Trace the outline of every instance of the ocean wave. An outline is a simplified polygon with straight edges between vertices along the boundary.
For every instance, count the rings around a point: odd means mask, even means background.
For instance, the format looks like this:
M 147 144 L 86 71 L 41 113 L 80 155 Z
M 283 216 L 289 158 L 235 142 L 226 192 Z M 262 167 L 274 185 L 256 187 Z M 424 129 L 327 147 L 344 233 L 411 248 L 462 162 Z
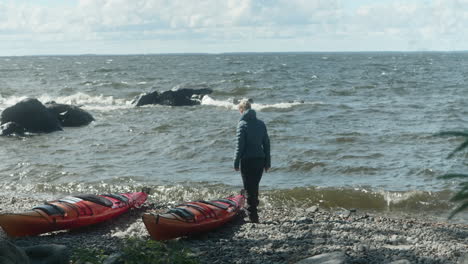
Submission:
M 302 187 L 290 189 L 264 191 L 264 200 L 273 206 L 278 205 L 283 206 L 306 207 L 317 205 L 326 208 L 345 208 L 349 209 L 353 208 L 369 210 L 384 211 L 417 212 L 427 212 L 442 211 L 447 212 L 451 210 L 454 205 L 449 198 L 454 194 L 449 191 L 432 192 L 426 191 L 417 191 L 413 190 L 405 191 L 374 190 L 369 188 L 331 188 L 309 187 Z
M 133 85 L 127 82 L 123 81 L 113 81 L 111 82 L 107 81 L 95 80 L 93 81 L 86 81 L 79 84 L 82 85 L 86 86 L 103 87 L 108 87 L 116 89 L 120 89 L 130 87 L 134 86 Z M 137 83 L 137 85 L 140 85 L 140 83 Z
M 287 168 L 287 171 L 300 171 L 309 172 L 316 168 L 319 168 L 327 166 L 327 164 L 323 162 L 318 162 L 312 161 L 312 162 L 296 160 L 295 161 L 291 161 Z
M 44 197 L 47 199 L 54 199 L 62 197 L 60 196 L 83 194 L 89 193 L 93 194 L 106 193 L 121 193 L 139 191 L 144 187 L 148 187 L 152 190 L 149 199 L 161 204 L 174 204 L 186 201 L 216 199 L 240 192 L 240 188 L 234 188 L 227 186 L 217 185 L 197 184 L 193 185 L 193 183 L 168 185 L 149 185 L 136 182 L 134 178 L 124 177 L 117 177 L 111 181 L 113 182 L 101 181 L 93 183 L 73 182 L 58 184 L 41 183 L 33 184 L 32 183 L 19 185 L 15 183 L 5 184 L 0 184 L 4 195 L 8 195 L 26 197 Z
M 252 103 L 252 109 L 259 111 L 266 111 L 285 110 L 292 109 L 295 107 L 305 105 L 320 105 L 324 103 L 320 102 L 315 102 L 295 101 L 290 102 L 283 102 L 271 104 Z M 209 96 L 204 96 L 201 102 L 202 105 L 209 105 L 213 106 L 222 107 L 232 110 L 238 110 L 238 105 L 235 99 L 217 100 Z
M 338 137 L 336 138 L 335 138 L 331 140 L 329 140 L 330 142 L 343 143 L 350 143 L 355 142 L 359 139 L 355 137 Z
M 352 155 L 354 154 L 343 155 L 337 158 L 340 160 L 353 159 L 365 159 L 363 160 L 372 159 L 376 159 L 384 157 L 384 154 L 380 153 L 371 153 L 373 154 L 365 155 Z
M 294 209 L 306 208 L 316 205 L 325 209 L 341 208 L 387 212 L 414 213 L 431 213 L 435 216 L 446 217 L 455 205 L 450 200 L 454 193 L 447 190 L 436 192 L 411 190 L 403 191 L 377 190 L 365 187 L 354 188 L 350 187 L 331 187 L 325 188 L 310 186 L 287 189 L 279 189 L 261 190 L 260 199 L 260 208 L 274 208 L 280 206 L 285 206 Z M 189 182 L 177 184 L 159 185 L 149 185 L 138 179 L 126 177 L 117 177 L 111 180 L 85 183 L 81 182 L 71 182 L 59 184 L 44 183 L 28 184 L 4 183 L 0 184 L 4 194 L 22 197 L 42 197 L 46 199 L 54 199 L 62 196 L 89 193 L 118 193 L 138 191 L 144 187 L 148 187 L 152 190 L 149 200 L 161 204 L 175 204 L 186 201 L 215 199 L 238 193 L 241 187 L 218 184 L 210 184 L 206 182 Z M 460 214 L 458 218 L 468 221 L 468 215 Z
M 122 69 L 116 68 L 107 68 L 101 67 L 103 68 L 96 69 L 92 72 L 100 73 L 104 73 L 115 72 L 122 71 Z
M 350 96 L 355 95 L 356 92 L 355 89 L 351 89 L 347 88 L 348 89 L 339 90 L 335 89 L 331 89 L 330 91 L 330 95 L 335 96 Z
M 66 104 L 76 105 L 88 110 L 107 111 L 112 111 L 112 110 L 128 108 L 132 107 L 131 102 L 124 99 L 117 99 L 112 96 L 96 95 L 98 96 L 91 95 L 84 93 L 79 92 L 71 95 L 65 96 L 53 96 L 45 94 L 36 98 L 43 103 L 54 101 L 57 103 Z M 22 100 L 28 98 L 27 96 L 12 96 L 4 98 L 0 94 L 0 110 L 2 110 L 17 103 Z
M 222 90 L 218 90 L 214 91 L 214 94 L 218 95 L 237 96 L 242 96 L 247 94 L 250 88 L 249 86 L 238 86 L 228 91 Z
M 346 167 L 337 167 L 339 168 L 338 171 L 346 175 L 351 174 L 371 175 L 375 175 L 381 170 L 380 168 L 365 166 L 348 166 Z

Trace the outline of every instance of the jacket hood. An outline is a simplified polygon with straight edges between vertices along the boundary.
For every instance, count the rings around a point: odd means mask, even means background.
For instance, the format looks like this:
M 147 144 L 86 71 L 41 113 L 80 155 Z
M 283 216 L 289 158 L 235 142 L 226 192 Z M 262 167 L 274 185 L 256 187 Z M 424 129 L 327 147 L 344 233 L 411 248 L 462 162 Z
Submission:
M 249 109 L 245 111 L 242 115 L 240 119 L 241 120 L 247 121 L 249 120 L 253 120 L 257 119 L 256 117 L 256 113 L 253 109 Z

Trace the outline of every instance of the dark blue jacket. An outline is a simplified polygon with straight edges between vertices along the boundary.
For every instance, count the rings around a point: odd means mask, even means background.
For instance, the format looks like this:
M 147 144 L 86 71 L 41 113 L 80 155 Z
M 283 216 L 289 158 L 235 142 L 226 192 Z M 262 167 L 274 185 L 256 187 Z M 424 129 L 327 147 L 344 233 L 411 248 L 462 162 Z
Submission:
M 249 109 L 244 112 L 237 126 L 237 142 L 235 154 L 234 165 L 235 170 L 239 168 L 240 160 L 244 158 L 265 158 L 265 168 L 271 168 L 270 146 L 270 142 L 266 127 L 263 121 L 256 118 L 256 111 Z

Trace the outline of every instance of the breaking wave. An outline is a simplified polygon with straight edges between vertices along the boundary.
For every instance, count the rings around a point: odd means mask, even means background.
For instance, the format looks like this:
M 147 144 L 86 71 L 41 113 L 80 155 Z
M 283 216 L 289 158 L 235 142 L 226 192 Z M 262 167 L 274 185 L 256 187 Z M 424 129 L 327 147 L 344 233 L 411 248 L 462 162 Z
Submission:
M 261 207 L 268 209 L 277 207 L 304 208 L 315 206 L 329 210 L 342 209 L 353 209 L 369 211 L 416 214 L 421 213 L 433 213 L 435 217 L 446 218 L 455 205 L 449 201 L 454 192 L 446 190 L 437 192 L 421 191 L 401 191 L 375 190 L 370 188 L 336 187 L 329 187 L 325 188 L 310 186 L 287 189 L 260 190 Z M 92 183 L 72 182 L 64 184 L 56 184 L 42 183 L 17 185 L 16 183 L 4 183 L 0 185 L 5 195 L 11 194 L 15 196 L 22 195 L 31 195 L 48 199 L 55 199 L 65 195 L 72 195 L 86 193 L 113 193 L 139 191 L 143 187 L 150 187 L 152 191 L 148 201 L 160 204 L 175 204 L 185 201 L 205 199 L 215 199 L 228 196 L 240 192 L 240 186 L 232 186 L 220 184 L 209 184 L 205 182 L 191 182 L 169 185 L 156 185 L 152 186 L 128 177 L 115 178 L 112 182 L 102 181 Z M 455 220 L 463 222 L 468 221 L 468 214 L 459 214 Z
M 271 104 L 252 103 L 252 108 L 258 111 L 281 110 L 281 109 L 285 110 L 292 109 L 299 106 L 310 105 L 320 105 L 324 103 L 318 102 L 292 101 L 290 102 L 283 102 Z M 237 110 L 238 104 L 237 100 L 231 98 L 226 100 L 217 100 L 207 95 L 202 98 L 201 104 L 226 108 L 232 110 Z
M 114 98 L 113 96 L 106 96 L 101 94 L 97 96 L 86 94 L 87 93 L 78 92 L 78 93 L 66 96 L 51 96 L 46 94 L 40 96 L 36 98 L 43 103 L 54 101 L 57 103 L 68 104 L 76 105 L 88 110 L 106 111 L 110 111 L 118 109 L 130 108 L 132 106 L 130 101 L 123 99 Z M 0 110 L 2 110 L 17 103 L 22 100 L 28 98 L 28 96 L 11 96 L 5 98 L 0 95 Z

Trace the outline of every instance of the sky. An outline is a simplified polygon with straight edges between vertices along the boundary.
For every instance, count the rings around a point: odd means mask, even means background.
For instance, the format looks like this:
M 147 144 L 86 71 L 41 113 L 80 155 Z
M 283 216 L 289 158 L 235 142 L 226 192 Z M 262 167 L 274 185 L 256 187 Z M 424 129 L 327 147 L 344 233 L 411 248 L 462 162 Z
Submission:
M 451 51 L 468 50 L 468 0 L 258 0 L 0 0 L 0 56 L 42 55 L 49 54 L 114 54 L 259 52 L 319 52 L 342 51 Z

